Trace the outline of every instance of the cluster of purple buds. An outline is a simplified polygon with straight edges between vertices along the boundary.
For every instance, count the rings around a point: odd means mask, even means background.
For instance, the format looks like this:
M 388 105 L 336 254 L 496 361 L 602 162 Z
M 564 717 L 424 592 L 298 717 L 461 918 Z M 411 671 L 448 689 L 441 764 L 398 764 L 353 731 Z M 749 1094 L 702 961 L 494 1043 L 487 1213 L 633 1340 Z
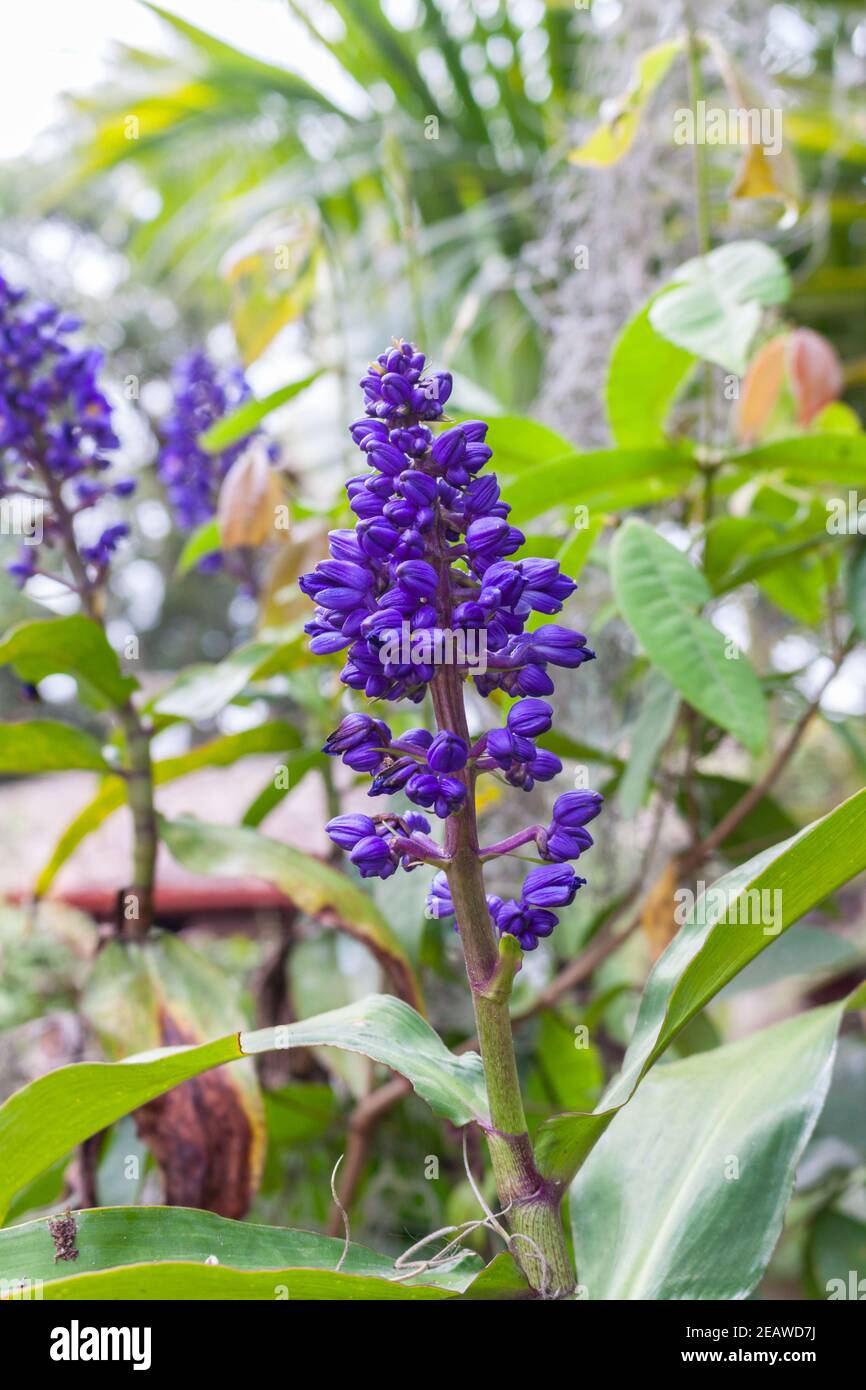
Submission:
M 534 950 L 541 938 L 549 936 L 559 921 L 553 909 L 569 905 L 586 880 L 576 875 L 567 860 L 576 859 L 593 845 L 593 839 L 585 827 L 602 810 L 603 798 L 594 791 L 576 791 L 563 794 L 556 799 L 550 826 L 533 826 L 482 853 L 486 860 L 512 851 L 533 841 L 540 857 L 547 862 L 529 872 L 524 882 L 519 901 L 488 894 L 486 900 L 492 921 L 500 937 L 506 934 L 516 936 L 523 950 Z M 427 898 L 427 915 L 436 918 L 451 917 L 455 912 L 445 872 L 440 871 L 434 878 Z
M 112 464 L 106 453 L 120 446 L 113 424 L 111 407 L 98 381 L 103 359 L 99 350 L 74 346 L 69 340 L 81 324 L 52 304 L 35 301 L 0 276 L 0 497 L 16 497 L 22 508 L 22 530 L 27 538 L 17 561 L 7 567 L 21 587 L 40 568 L 39 546 L 59 547 L 70 529 L 75 533 L 75 518 L 109 497 L 128 497 L 135 489 L 134 479 L 112 480 L 105 477 Z M 92 544 L 78 548 L 92 583 L 100 581 L 119 542 L 128 534 L 128 527 L 118 523 L 105 527 Z
M 551 728 L 552 710 L 543 698 L 554 691 L 550 668 L 573 669 L 594 657 L 583 634 L 551 622 L 526 630 L 531 614 L 554 617 L 577 587 L 553 559 L 513 559 L 526 539 L 511 523 L 494 474 L 481 472 L 491 456 L 483 420 L 452 424 L 434 437 L 430 425 L 441 420 L 452 387 L 449 374 L 425 375 L 425 357 L 410 344 L 400 341 L 376 359 L 361 382 L 367 414 L 349 428 L 370 469 L 345 484 L 356 525 L 330 533 L 330 556 L 298 582 L 317 607 L 306 628 L 313 654 L 345 653 L 342 683 L 372 699 L 420 701 L 446 665 L 471 680 L 482 697 L 499 690 L 514 699 L 503 727 L 486 732 L 471 746 L 458 731 L 414 729 L 395 738 L 385 721 L 360 713 L 347 715 L 325 744 L 325 752 L 371 778 L 370 796 L 399 794 L 443 820 L 462 813 L 476 776 L 488 772 L 525 791 L 562 771 L 560 759 L 534 742 Z M 568 793 L 557 800 L 550 826 L 535 826 L 480 854 L 485 861 L 534 841 L 543 865 L 529 873 L 520 902 L 487 899 L 495 926 L 531 950 L 556 924 L 553 908 L 571 901 L 583 882 L 567 864 L 593 844 L 584 824 L 600 811 L 601 798 L 594 793 Z M 327 829 L 365 876 L 389 877 L 399 864 L 449 866 L 447 850 L 429 839 L 429 828 L 390 817 L 338 817 Z M 437 875 L 427 907 L 432 916 L 453 912 L 445 873 Z
M 429 838 L 430 824 L 424 816 L 413 811 L 400 816 L 382 816 L 372 817 L 362 814 L 349 814 L 336 817 L 327 823 L 326 830 L 333 842 L 347 852 L 363 878 L 389 878 L 400 865 L 408 871 L 430 860 L 431 851 L 435 857 L 440 848 Z
M 501 500 L 496 476 L 480 472 L 491 456 L 484 421 L 455 424 L 434 439 L 426 421 L 440 418 L 451 388 L 450 376 L 423 377 L 424 357 L 405 343 L 379 357 L 362 381 L 368 414 L 349 429 L 372 471 L 350 479 L 345 488 L 358 521 L 354 529 L 330 533 L 330 558 L 300 580 L 301 589 L 317 604 L 315 617 L 306 627 L 315 655 L 347 651 L 342 681 L 370 698 L 420 700 L 444 660 L 472 676 L 481 695 L 500 689 L 515 697 L 549 695 L 554 687 L 547 667 L 573 668 L 594 657 L 581 633 L 551 623 L 526 633 L 525 622 L 533 611 L 552 617 L 576 587 L 553 560 L 511 560 L 526 538 L 508 522 L 509 505 Z
M 492 921 L 500 937 L 506 934 L 515 936 L 524 952 L 535 949 L 540 939 L 550 936 L 559 920 L 552 908 L 568 906 L 586 880 L 576 875 L 570 864 L 540 865 L 528 873 L 519 900 L 511 899 L 505 900 L 495 895 L 487 895 L 486 900 Z M 440 871 L 434 878 L 427 900 L 428 916 L 444 918 L 454 915 L 454 907 L 445 873 Z
M 209 454 L 199 443 L 200 436 L 210 427 L 250 398 L 251 392 L 240 367 L 220 370 L 203 350 L 196 350 L 178 361 L 172 371 L 173 402 L 171 410 L 162 426 L 162 445 L 157 464 L 158 475 L 164 486 L 178 526 L 184 531 L 191 531 L 211 518 L 216 511 L 220 485 L 232 464 L 245 450 L 253 435 L 246 436 L 221 452 Z
M 414 729 L 397 738 L 393 737 L 389 726 L 382 721 L 363 714 L 347 715 L 336 731 L 328 737 L 323 751 L 332 756 L 341 756 L 343 763 L 354 771 L 372 774 L 373 779 L 369 791 L 370 796 L 389 795 L 400 791 L 414 804 L 431 810 L 443 820 L 462 806 L 466 796 L 466 786 L 461 779 L 453 775 L 466 767 L 469 757 L 469 750 L 465 740 L 453 733 L 441 732 L 435 736 L 423 728 Z

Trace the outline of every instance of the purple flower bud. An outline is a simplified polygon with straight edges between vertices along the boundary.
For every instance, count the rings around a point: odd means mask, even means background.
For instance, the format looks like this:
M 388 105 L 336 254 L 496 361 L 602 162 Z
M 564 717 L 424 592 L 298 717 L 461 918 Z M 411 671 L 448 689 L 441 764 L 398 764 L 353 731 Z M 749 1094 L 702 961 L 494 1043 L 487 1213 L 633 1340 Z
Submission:
M 552 817 L 554 823 L 560 828 L 570 831 L 586 825 L 600 813 L 604 802 L 603 796 L 595 791 L 583 790 L 577 790 L 561 794 L 554 803 Z
M 573 669 L 586 661 L 594 659 L 595 653 L 585 646 L 586 638 L 580 633 L 558 625 L 543 625 L 537 629 L 533 635 L 531 646 L 531 658 L 537 662 L 547 662 L 568 669 Z
M 453 916 L 455 911 L 453 902 L 445 873 L 441 871 L 435 875 L 428 891 L 426 902 L 426 912 L 429 917 L 441 919 Z
M 389 795 L 404 788 L 413 776 L 417 775 L 417 764 L 413 758 L 407 757 L 395 761 L 374 779 L 368 792 L 369 796 Z
M 396 573 L 402 587 L 410 593 L 425 598 L 432 598 L 436 592 L 438 581 L 436 572 L 430 564 L 424 561 L 412 560 L 398 564 Z
M 582 853 L 593 846 L 593 838 L 586 829 L 579 827 L 570 832 L 560 829 L 554 823 L 543 836 L 543 854 L 545 858 L 555 862 L 562 862 L 579 858 Z
M 507 715 L 507 726 L 512 732 L 529 737 L 534 737 L 546 732 L 550 729 L 552 721 L 552 707 L 540 699 L 526 698 L 512 706 Z
M 383 837 L 375 834 L 360 839 L 351 851 L 350 859 L 358 867 L 362 878 L 377 877 L 388 878 L 396 869 L 389 845 Z
M 462 737 L 447 731 L 440 731 L 432 741 L 427 752 L 427 761 L 430 768 L 437 773 L 449 773 L 457 771 L 465 767 L 468 756 L 468 745 Z
M 361 814 L 352 814 L 339 816 L 330 820 L 325 827 L 327 833 L 334 842 L 344 850 L 352 850 L 361 840 L 376 835 L 376 826 L 371 817 Z
M 525 879 L 522 892 L 522 903 L 530 907 L 537 908 L 554 908 L 569 905 L 573 900 L 578 890 L 585 882 L 576 875 L 569 864 L 542 865 L 531 870 Z

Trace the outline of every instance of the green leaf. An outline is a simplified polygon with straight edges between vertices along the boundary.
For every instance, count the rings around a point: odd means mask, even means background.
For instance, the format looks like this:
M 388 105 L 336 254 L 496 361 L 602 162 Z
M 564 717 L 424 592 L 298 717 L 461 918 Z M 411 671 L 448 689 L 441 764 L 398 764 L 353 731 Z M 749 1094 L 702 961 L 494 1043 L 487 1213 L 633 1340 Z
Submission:
M 44 1218 L 0 1231 L 0 1279 L 13 1280 L 24 1271 L 29 1279 L 45 1281 L 45 1297 L 52 1297 L 51 1284 L 57 1281 L 73 1283 L 81 1275 L 135 1265 L 176 1261 L 203 1266 L 210 1255 L 233 1271 L 299 1270 L 304 1269 L 333 1272 L 343 1253 L 344 1240 L 313 1233 L 230 1220 L 209 1211 L 173 1206 L 121 1206 L 74 1211 L 78 1257 L 73 1267 L 54 1263 L 54 1246 Z M 341 1270 L 348 1275 L 361 1275 L 381 1280 L 403 1277 L 390 1258 L 353 1242 L 348 1248 Z M 480 1271 L 478 1258 L 468 1253 L 440 1274 L 424 1275 L 424 1283 L 463 1290 Z M 197 1284 L 194 1276 L 188 1298 Z
M 631 1099 L 648 1071 L 681 1031 L 719 991 L 791 925 L 840 886 L 866 868 L 866 793 L 864 789 L 787 841 L 761 853 L 727 873 L 696 900 L 681 929 L 655 965 L 643 995 L 636 1025 L 621 1071 L 592 1115 L 561 1115 L 553 1118 L 540 1130 L 537 1154 L 542 1173 L 567 1183 L 617 1113 Z
M 583 144 L 569 154 L 570 162 L 586 166 L 608 166 L 618 161 L 628 152 L 636 135 L 641 116 L 651 96 L 667 74 L 674 60 L 683 49 L 683 38 L 677 38 L 651 47 L 637 58 L 628 88 L 615 102 L 613 114 L 595 130 Z
M 704 572 L 715 594 L 725 593 L 747 582 L 772 576 L 770 589 L 778 580 L 783 596 L 793 579 L 815 571 L 820 582 L 822 571 L 815 561 L 813 552 L 832 541 L 826 530 L 814 531 L 810 519 L 799 525 L 784 526 L 762 515 L 742 517 L 726 515 L 715 518 L 707 527 L 703 564 Z
M 263 398 L 247 400 L 236 410 L 219 420 L 200 436 L 198 442 L 200 447 L 209 453 L 218 453 L 254 432 L 263 420 L 272 412 L 302 392 L 320 377 L 322 369 L 318 369 L 304 377 L 289 383 L 271 392 Z
M 625 818 L 632 818 L 642 806 L 655 763 L 672 730 L 679 706 L 679 696 L 666 679 L 657 672 L 650 672 L 643 691 L 637 719 L 632 730 L 630 753 L 618 792 L 618 802 L 621 813 Z
M 215 665 L 196 665 L 182 672 L 154 701 L 153 708 L 158 713 L 198 722 L 214 718 L 252 682 L 275 673 L 301 658 L 305 649 L 305 640 L 302 634 L 288 641 L 257 640 L 244 645 Z
M 185 753 L 154 762 L 154 780 L 157 785 L 174 780 L 206 767 L 227 767 L 247 756 L 300 749 L 301 736 L 295 727 L 281 720 L 272 720 L 234 734 L 226 735 L 197 746 Z
M 574 452 L 573 444 L 546 426 L 530 418 L 519 416 L 494 416 L 489 421 L 486 442 L 493 451 L 494 461 L 490 467 L 495 467 L 498 475 L 505 476 L 519 473 L 559 459 Z
M 160 822 L 160 834 L 176 861 L 194 872 L 229 877 L 255 876 L 277 886 L 301 910 L 328 923 L 363 943 L 384 966 L 400 996 L 420 1006 L 420 987 L 408 958 L 371 898 L 343 873 L 286 844 L 274 840 L 247 826 L 212 825 L 189 818 Z
M 574 453 L 540 466 L 517 477 L 507 491 L 515 524 L 522 526 L 528 521 L 557 507 L 591 503 L 593 511 L 604 512 L 656 502 L 682 493 L 696 475 L 694 466 L 684 455 L 669 448 L 602 449 L 586 453 Z
M 593 1152 L 572 1187 L 571 1208 L 578 1278 L 592 1300 L 740 1299 L 746 1297 L 759 1281 L 779 1236 L 798 1161 L 826 1097 L 842 1005 L 837 1003 L 798 1016 L 740 1041 L 661 1067 L 648 1078 L 632 1104 L 619 1114 Z
M 649 320 L 651 299 L 625 326 L 612 348 L 606 385 L 607 414 L 613 438 L 619 447 L 662 446 L 666 443 L 665 424 L 674 400 L 698 360 L 694 354 L 683 350 L 656 333 Z
M 119 776 L 110 776 L 102 780 L 94 796 L 73 819 L 62 833 L 36 880 L 34 887 L 34 896 L 41 897 L 45 895 L 60 869 L 86 837 L 95 831 L 118 809 L 126 803 L 127 783 Z
M 452 1054 L 422 1016 L 402 1001 L 391 996 L 377 995 L 311 1019 L 248 1033 L 235 1033 L 199 1046 L 162 1049 L 113 1063 L 77 1063 L 48 1073 L 13 1094 L 0 1108 L 0 1149 L 5 1155 L 0 1173 L 0 1218 L 14 1193 L 82 1141 L 163 1092 L 215 1066 L 257 1053 L 294 1047 L 329 1046 L 360 1053 L 404 1075 L 435 1112 L 458 1126 L 489 1117 L 481 1060 L 477 1053 Z
M 284 785 L 277 783 L 276 779 L 272 776 L 248 807 L 240 820 L 243 825 L 257 827 L 284 798 L 298 787 L 309 771 L 323 767 L 326 762 L 326 755 L 319 750 L 297 750 L 287 755 L 284 760 L 287 775 Z
M 35 720 L 16 724 L 0 723 L 0 774 L 26 774 L 74 769 L 110 771 L 110 767 L 103 756 L 99 743 L 89 734 L 58 722 Z
M 177 562 L 176 575 L 180 577 L 193 570 L 201 559 L 221 550 L 221 538 L 218 518 L 214 516 L 195 528 L 186 540 Z
M 728 455 L 727 461 L 740 470 L 750 472 L 782 472 L 806 482 L 856 487 L 866 482 L 866 435 L 850 436 L 836 434 L 816 435 L 805 434 L 774 441 L 755 448 Z
M 434 1112 L 459 1126 L 487 1116 L 487 1101 L 480 1056 L 473 1052 L 452 1054 L 424 1018 L 403 1001 L 391 996 L 377 995 L 306 1021 L 240 1034 L 240 1043 L 245 1056 L 288 1046 L 331 1046 L 362 1054 L 406 1076 Z
M 644 522 L 632 518 L 617 532 L 612 549 L 612 576 L 615 594 L 623 615 L 644 648 L 650 661 L 695 709 L 739 739 L 751 751 L 758 754 L 767 738 L 767 716 L 764 698 L 755 672 L 743 655 L 728 659 L 725 635 L 695 611 L 712 597 L 704 576 L 685 556 Z
M 866 1223 L 838 1211 L 821 1210 L 815 1219 L 810 1230 L 805 1256 L 808 1285 L 812 1298 L 831 1301 L 848 1300 L 862 1301 L 866 1290 Z
M 847 575 L 846 594 L 847 604 L 854 626 L 861 638 L 866 639 L 866 545 L 860 545 L 852 556 Z
M 763 242 L 745 240 L 726 244 L 679 267 L 671 278 L 671 286 L 659 293 L 649 308 L 649 322 L 656 332 L 685 351 L 715 363 L 730 372 L 743 375 L 748 365 L 749 348 L 760 323 L 762 307 L 785 302 L 790 292 L 790 282 L 784 262 L 777 252 Z
M 22 681 L 35 684 L 54 673 L 70 674 L 78 681 L 82 696 L 98 707 L 119 707 L 125 703 L 137 686 L 135 679 L 122 675 L 117 657 L 100 625 L 88 617 L 75 615 L 68 617 L 24 623 L 10 630 L 0 642 L 0 665 L 11 665 Z
M 207 766 L 227 766 L 239 759 L 250 754 L 296 748 L 301 737 L 293 727 L 281 721 L 271 721 L 246 731 L 221 737 L 188 752 L 155 762 L 153 766 L 154 783 L 160 785 Z M 112 814 L 126 803 L 126 782 L 114 775 L 103 780 L 94 798 L 77 814 L 64 831 L 39 875 L 34 890 L 38 897 L 45 894 L 62 866 L 88 835 L 97 830 Z M 291 771 L 293 754 L 288 754 L 285 760 Z
M 348 1274 L 331 1270 L 288 1268 L 268 1270 L 237 1270 L 226 1266 L 178 1261 L 136 1264 L 116 1269 L 60 1278 L 44 1286 L 43 1296 L 46 1300 L 97 1301 L 251 1301 L 426 1301 L 451 1299 L 458 1296 L 448 1290 L 430 1285 L 406 1285 L 380 1277 Z

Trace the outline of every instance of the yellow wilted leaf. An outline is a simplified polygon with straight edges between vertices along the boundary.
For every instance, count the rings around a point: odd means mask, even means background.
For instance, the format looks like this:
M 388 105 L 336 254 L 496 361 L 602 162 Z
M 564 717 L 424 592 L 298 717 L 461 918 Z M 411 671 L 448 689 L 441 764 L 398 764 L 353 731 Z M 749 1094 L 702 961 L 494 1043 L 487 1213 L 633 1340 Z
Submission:
M 677 932 L 678 926 L 674 916 L 674 896 L 678 881 L 678 861 L 674 856 L 664 868 L 647 895 L 642 908 L 641 927 L 647 941 L 652 961 L 657 960 Z
M 327 524 L 317 518 L 309 518 L 294 526 L 286 542 L 274 554 L 262 588 L 258 625 L 260 629 L 279 628 L 286 626 L 296 619 L 309 617 L 310 601 L 297 586 L 299 576 L 315 568 L 316 564 L 328 555 Z
M 278 525 L 286 504 L 280 476 L 271 465 L 266 439 L 258 436 L 232 465 L 221 484 L 217 510 L 222 549 L 244 546 L 258 546 L 287 536 L 287 527 Z
M 634 139 L 642 113 L 649 99 L 667 73 L 674 59 L 683 50 L 683 38 L 677 38 L 657 45 L 649 49 L 638 58 L 628 88 L 615 103 L 612 115 L 596 128 L 583 145 L 570 152 L 569 160 L 580 165 L 605 166 L 616 162 L 626 154 Z
M 789 211 L 796 212 L 802 199 L 802 190 L 797 162 L 783 142 L 783 114 L 770 106 L 768 99 L 742 70 L 715 36 L 707 34 L 701 36 L 715 60 L 734 108 L 740 114 L 760 112 L 778 116 L 777 148 L 773 149 L 763 138 L 747 145 L 741 166 L 730 190 L 730 197 L 738 199 L 770 197 L 781 201 Z

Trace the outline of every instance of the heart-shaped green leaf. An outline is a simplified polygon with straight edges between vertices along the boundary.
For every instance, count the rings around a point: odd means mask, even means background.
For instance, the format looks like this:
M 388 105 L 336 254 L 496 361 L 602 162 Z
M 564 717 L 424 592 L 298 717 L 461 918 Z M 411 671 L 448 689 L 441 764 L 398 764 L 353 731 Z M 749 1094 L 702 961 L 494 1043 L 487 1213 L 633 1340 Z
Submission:
M 763 242 L 744 240 L 729 243 L 685 263 L 673 274 L 671 286 L 656 297 L 649 310 L 649 321 L 657 333 L 682 349 L 737 374 L 745 373 L 748 362 L 749 348 L 760 323 L 762 307 L 785 302 L 790 292 L 790 281 L 785 264 L 777 252 Z

